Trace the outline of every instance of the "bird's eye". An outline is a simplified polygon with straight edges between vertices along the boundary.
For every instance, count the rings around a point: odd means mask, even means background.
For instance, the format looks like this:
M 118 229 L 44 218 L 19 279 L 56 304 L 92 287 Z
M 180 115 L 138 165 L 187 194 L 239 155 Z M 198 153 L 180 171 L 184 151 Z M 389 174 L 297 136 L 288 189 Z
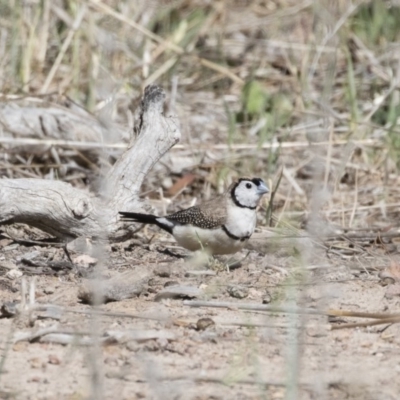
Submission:
M 246 186 L 247 189 L 251 189 L 252 185 L 249 183 L 247 183 Z

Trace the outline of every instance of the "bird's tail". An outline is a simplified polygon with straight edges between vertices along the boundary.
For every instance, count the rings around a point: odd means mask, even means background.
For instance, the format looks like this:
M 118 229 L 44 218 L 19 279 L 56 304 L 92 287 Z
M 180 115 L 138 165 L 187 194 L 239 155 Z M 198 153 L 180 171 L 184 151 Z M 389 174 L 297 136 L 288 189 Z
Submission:
M 168 232 L 172 234 L 173 223 L 169 222 L 164 218 L 149 214 L 138 213 L 128 212 L 118 212 L 122 216 L 122 220 L 126 220 L 146 224 L 154 224 Z
M 123 220 L 129 220 L 145 224 L 157 224 L 157 223 L 156 219 L 159 217 L 154 216 L 156 215 L 137 213 L 129 212 L 119 212 L 119 213 L 122 217 Z

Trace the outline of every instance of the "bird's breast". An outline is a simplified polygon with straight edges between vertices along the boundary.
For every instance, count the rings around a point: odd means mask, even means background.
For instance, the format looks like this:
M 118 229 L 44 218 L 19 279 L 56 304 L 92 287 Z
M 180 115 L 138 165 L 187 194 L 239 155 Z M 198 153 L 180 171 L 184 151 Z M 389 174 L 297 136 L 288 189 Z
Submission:
M 244 208 L 235 206 L 228 207 L 227 223 L 225 225 L 229 232 L 234 235 L 238 237 L 247 237 L 251 236 L 254 231 L 256 224 L 256 211 L 248 208 Z

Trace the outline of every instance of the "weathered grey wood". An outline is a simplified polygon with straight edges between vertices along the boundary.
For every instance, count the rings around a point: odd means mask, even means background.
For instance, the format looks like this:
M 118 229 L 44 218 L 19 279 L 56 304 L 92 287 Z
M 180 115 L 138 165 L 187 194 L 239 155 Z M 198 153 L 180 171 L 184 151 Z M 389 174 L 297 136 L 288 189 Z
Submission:
M 112 141 L 130 138 L 128 134 L 121 126 L 114 123 L 107 122 L 107 124 L 101 122 L 101 120 L 83 109 L 70 102 L 67 107 L 53 102 L 25 100 L 16 100 L 5 103 L 0 103 L 0 137 L 16 138 L 59 139 L 73 141 L 95 142 L 98 143 L 109 142 L 108 137 L 109 130 L 112 129 Z M 6 147 L 10 150 L 17 150 L 21 148 L 20 144 L 15 147 L 11 141 Z M 45 145 L 39 145 L 35 147 L 39 151 Z M 28 149 L 32 153 L 32 146 Z
M 133 224 L 119 223 L 118 211 L 127 211 L 144 210 L 145 206 L 138 196 L 141 184 L 151 168 L 180 138 L 180 134 L 177 118 L 165 118 L 162 112 L 165 95 L 162 89 L 156 86 L 148 86 L 145 91 L 141 106 L 136 115 L 135 135 L 131 139 L 128 149 L 110 170 L 104 181 L 98 196 L 79 190 L 64 182 L 36 179 L 0 179 L 0 225 L 19 222 L 34 226 L 60 238 L 93 237 L 116 239 L 126 238 Z
M 120 157 L 109 172 L 105 184 L 102 189 L 102 195 L 109 199 L 109 208 L 117 210 L 132 210 L 137 208 L 137 199 L 132 194 L 137 195 L 144 179 L 146 175 L 158 161 L 180 138 L 180 132 L 177 118 L 173 117 L 167 118 L 163 116 L 163 106 L 165 98 L 165 94 L 163 90 L 156 86 L 151 86 L 146 89 L 146 93 L 136 114 L 135 123 L 135 136 L 131 141 L 127 151 Z
M 58 237 L 71 238 L 79 236 L 84 232 L 86 236 L 94 236 L 100 229 L 104 214 L 97 211 L 99 207 L 98 200 L 92 198 L 86 193 L 74 188 L 70 184 L 60 181 L 33 179 L 2 179 L 0 183 L 0 224 L 23 223 L 33 226 Z

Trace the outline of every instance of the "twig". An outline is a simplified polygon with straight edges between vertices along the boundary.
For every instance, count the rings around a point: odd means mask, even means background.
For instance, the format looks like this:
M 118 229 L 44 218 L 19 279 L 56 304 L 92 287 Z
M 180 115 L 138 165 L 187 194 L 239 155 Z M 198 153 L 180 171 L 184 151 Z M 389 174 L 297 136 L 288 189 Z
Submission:
M 282 168 L 278 178 L 277 182 L 275 186 L 272 190 L 270 197 L 268 206 L 266 212 L 266 218 L 268 226 L 272 226 L 272 219 L 273 215 L 272 213 L 273 207 L 273 203 L 275 195 L 280 185 L 283 174 L 283 172 L 285 169 L 286 168 Z
M 314 309 L 302 309 L 295 307 L 294 308 L 288 307 L 283 307 L 263 305 L 247 303 L 221 302 L 209 301 L 193 301 L 187 300 L 183 302 L 184 305 L 192 307 L 202 307 L 225 308 L 256 311 L 263 311 L 281 313 L 300 313 L 314 315 L 330 315 L 326 312 Z
M 89 315 L 94 315 L 114 317 L 123 318 L 129 318 L 149 320 L 162 321 L 167 321 L 171 319 L 167 317 L 158 317 L 139 314 L 133 314 L 116 312 L 112 312 L 100 310 L 76 310 L 71 308 L 65 307 L 49 304 L 39 304 L 37 303 L 29 307 L 27 311 L 32 312 L 44 312 L 60 314 L 61 313 L 71 313 Z
M 248 303 L 244 303 L 204 301 L 194 301 L 186 300 L 182 304 L 192 307 L 204 307 L 225 308 L 246 310 L 255 311 L 264 311 L 278 313 L 283 313 L 306 314 L 311 315 L 334 316 L 345 316 L 361 318 L 374 318 L 381 319 L 400 318 L 400 313 L 389 314 L 377 313 L 358 312 L 343 310 L 320 310 L 307 308 L 289 307 L 284 307 L 263 305 Z
M 202 382 L 215 383 L 225 385 L 231 385 L 235 384 L 242 385 L 256 385 L 264 387 L 274 386 L 279 387 L 285 387 L 287 382 L 279 381 L 271 381 L 252 379 L 238 379 L 234 376 L 227 376 L 220 378 L 213 376 L 197 376 L 177 375 L 173 376 L 167 375 L 159 378 L 164 381 L 168 381 L 187 380 L 197 382 Z M 309 385 L 306 383 L 302 383 L 298 383 L 303 387 Z
M 304 191 L 298 184 L 294 178 L 285 167 L 282 169 L 282 173 L 299 196 L 304 196 L 305 192 Z
M 384 324 L 388 324 L 399 323 L 400 321 L 400 316 L 392 316 L 394 317 L 384 318 L 377 320 L 369 321 L 365 322 L 351 323 L 343 325 L 333 325 L 331 329 L 334 330 L 345 329 L 349 328 L 364 327 L 379 325 Z
M 384 314 L 386 313 L 376 313 L 360 312 L 344 310 L 329 310 L 329 315 L 339 317 L 345 317 L 366 318 L 385 319 L 396 318 L 400 318 L 400 313 Z
M 351 228 L 353 224 L 354 219 L 358 203 L 358 171 L 356 168 L 355 173 L 355 193 L 354 197 L 353 208 L 352 212 L 350 216 L 349 225 L 348 223 L 349 228 Z
M 189 270 L 185 272 L 185 276 L 215 276 L 216 274 L 216 272 L 211 270 Z
M 27 146 L 30 145 L 34 146 L 39 145 L 67 147 L 68 148 L 95 149 L 126 149 L 129 145 L 125 143 L 106 143 L 92 142 L 74 141 L 55 139 L 16 138 L 14 137 L 0 137 L 0 144 L 21 145 Z M 310 145 L 309 141 L 297 141 L 299 142 L 267 143 L 260 145 L 254 144 L 214 144 L 211 149 L 218 150 L 256 150 L 260 151 L 264 149 L 290 149 L 314 147 L 326 146 L 331 143 L 328 141 L 317 142 Z M 209 151 L 211 145 L 196 145 L 196 149 L 188 145 L 178 144 L 171 148 L 174 150 Z M 375 147 L 383 145 L 381 141 L 373 139 L 351 141 L 356 145 L 369 146 Z M 349 140 L 337 140 L 332 142 L 332 146 L 340 146 L 348 144 Z
M 27 341 L 31 342 L 36 340 L 45 335 L 52 333 L 60 333 L 60 331 L 58 327 L 48 327 L 39 330 L 33 333 L 31 332 L 26 333 L 24 332 L 19 332 L 14 335 L 14 343 L 17 343 L 21 341 Z

